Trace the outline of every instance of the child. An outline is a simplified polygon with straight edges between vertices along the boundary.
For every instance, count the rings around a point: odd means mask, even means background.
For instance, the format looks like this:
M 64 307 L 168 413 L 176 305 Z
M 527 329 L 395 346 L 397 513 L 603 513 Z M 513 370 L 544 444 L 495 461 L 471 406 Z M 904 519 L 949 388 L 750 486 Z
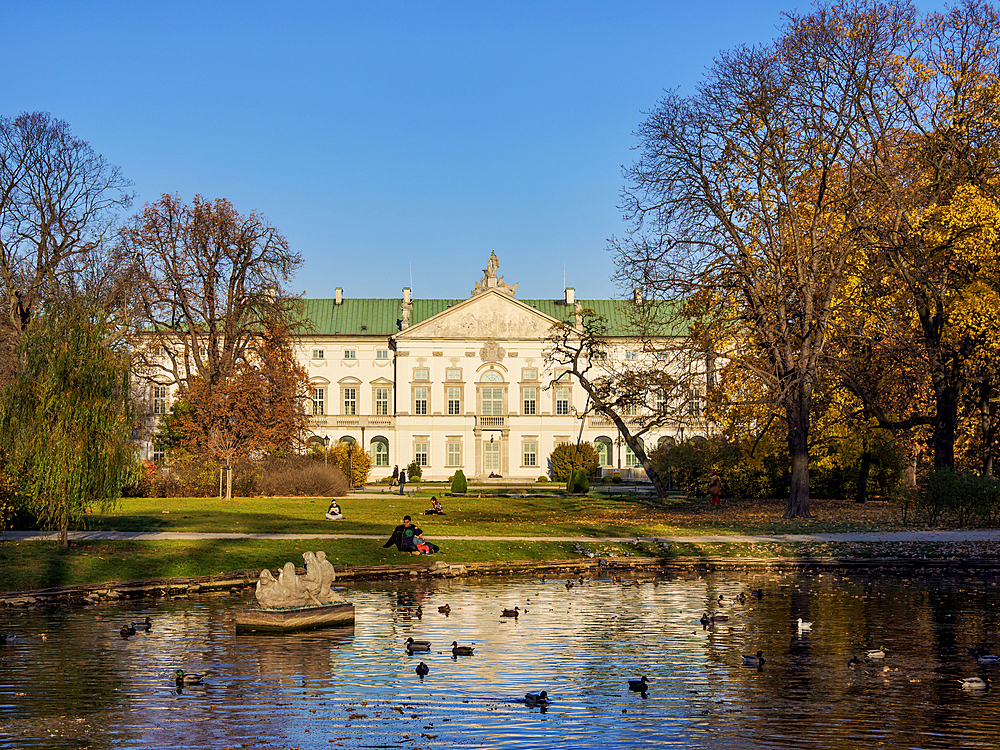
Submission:
M 423 555 L 432 555 L 430 545 L 426 543 L 421 534 L 414 538 L 414 542 L 416 546 L 417 553 Z
M 328 510 L 325 515 L 326 518 L 332 520 L 344 519 L 341 509 L 336 500 L 332 500 Z

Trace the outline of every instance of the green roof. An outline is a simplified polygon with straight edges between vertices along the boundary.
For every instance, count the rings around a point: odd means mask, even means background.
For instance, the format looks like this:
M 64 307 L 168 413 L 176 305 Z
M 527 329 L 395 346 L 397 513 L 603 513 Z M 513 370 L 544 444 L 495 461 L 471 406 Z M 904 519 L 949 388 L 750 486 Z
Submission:
M 303 299 L 305 318 L 311 322 L 313 335 L 387 338 L 399 332 L 400 298 L 345 298 L 339 305 L 332 299 Z M 629 317 L 626 311 L 633 303 L 627 300 L 593 300 L 579 299 L 580 306 L 593 310 L 607 321 L 609 335 L 629 335 L 628 327 Z M 410 326 L 415 325 L 460 303 L 466 299 L 418 299 L 413 299 Z M 563 299 L 522 299 L 520 301 L 555 319 L 574 323 L 574 306 L 566 304 Z

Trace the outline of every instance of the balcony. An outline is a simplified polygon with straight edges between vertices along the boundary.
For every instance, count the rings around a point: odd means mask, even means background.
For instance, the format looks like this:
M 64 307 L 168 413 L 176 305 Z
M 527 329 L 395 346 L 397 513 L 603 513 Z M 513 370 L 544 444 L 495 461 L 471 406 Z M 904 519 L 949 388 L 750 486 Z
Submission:
M 395 420 L 392 415 L 356 415 L 352 416 L 334 415 L 308 415 L 308 425 L 310 429 L 323 428 L 332 428 L 351 429 L 370 428 L 393 429 Z
M 507 429 L 507 416 L 489 416 L 477 415 L 477 429 Z

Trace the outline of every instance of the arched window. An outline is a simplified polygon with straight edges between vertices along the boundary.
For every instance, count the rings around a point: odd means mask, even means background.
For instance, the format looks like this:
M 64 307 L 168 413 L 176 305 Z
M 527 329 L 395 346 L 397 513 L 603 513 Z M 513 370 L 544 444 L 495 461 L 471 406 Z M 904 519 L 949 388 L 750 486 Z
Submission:
M 370 443 L 371 453 L 373 457 L 374 466 L 379 467 L 387 467 L 389 464 L 389 449 L 388 440 L 384 437 L 378 436 L 373 438 Z
M 502 376 L 497 371 L 491 370 L 484 373 L 481 378 L 482 382 L 490 382 L 492 383 L 503 382 Z
M 628 467 L 638 467 L 641 465 L 637 457 L 631 449 L 631 448 L 626 445 L 625 465 Z M 636 438 L 636 440 L 644 450 L 644 441 L 640 438 Z
M 664 436 L 659 439 L 657 443 L 658 447 L 670 447 L 674 445 L 675 441 L 673 437 L 669 436 Z
M 352 444 L 356 443 L 355 438 L 349 435 L 345 435 L 340 438 L 339 442 L 347 444 Z
M 611 439 L 605 436 L 601 436 L 595 439 L 594 444 L 599 460 L 599 465 L 604 466 L 613 466 L 613 444 Z

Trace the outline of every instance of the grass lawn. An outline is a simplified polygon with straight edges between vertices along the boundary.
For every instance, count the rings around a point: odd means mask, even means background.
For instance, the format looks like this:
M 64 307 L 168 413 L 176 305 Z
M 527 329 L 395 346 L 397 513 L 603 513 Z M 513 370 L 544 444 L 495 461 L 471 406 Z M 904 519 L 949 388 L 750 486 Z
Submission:
M 318 498 L 241 498 L 228 502 L 214 498 L 127 498 L 111 514 L 87 517 L 90 530 L 206 532 L 366 534 L 379 539 L 270 540 L 104 541 L 73 542 L 67 551 L 50 542 L 0 542 L 0 580 L 5 591 L 117 580 L 218 574 L 244 568 L 279 567 L 289 560 L 301 564 L 302 551 L 324 549 L 336 566 L 427 562 L 380 546 L 404 514 L 410 514 L 429 540 L 440 542 L 443 551 L 435 558 L 448 562 L 576 559 L 571 543 L 504 541 L 511 536 L 564 537 L 612 537 L 803 533 L 916 529 L 901 524 L 899 509 L 885 502 L 854 503 L 813 500 L 813 519 L 784 521 L 784 501 L 726 501 L 721 511 L 710 511 L 707 499 L 661 501 L 651 498 L 593 493 L 584 497 L 566 497 L 553 488 L 528 488 L 544 497 L 509 498 L 476 488 L 466 497 L 443 497 L 443 488 L 425 487 L 414 497 L 388 493 L 352 495 L 339 500 L 346 519 L 332 522 L 323 518 L 328 502 Z M 674 544 L 668 556 L 772 557 L 777 556 L 937 556 L 998 553 L 992 546 L 903 550 L 899 545 L 813 544 L 684 544 Z M 656 544 L 591 544 L 586 546 L 616 554 L 664 555 Z M 448 513 L 444 516 L 422 516 L 432 493 L 439 495 Z M 491 536 L 497 541 L 439 540 L 446 536 Z

